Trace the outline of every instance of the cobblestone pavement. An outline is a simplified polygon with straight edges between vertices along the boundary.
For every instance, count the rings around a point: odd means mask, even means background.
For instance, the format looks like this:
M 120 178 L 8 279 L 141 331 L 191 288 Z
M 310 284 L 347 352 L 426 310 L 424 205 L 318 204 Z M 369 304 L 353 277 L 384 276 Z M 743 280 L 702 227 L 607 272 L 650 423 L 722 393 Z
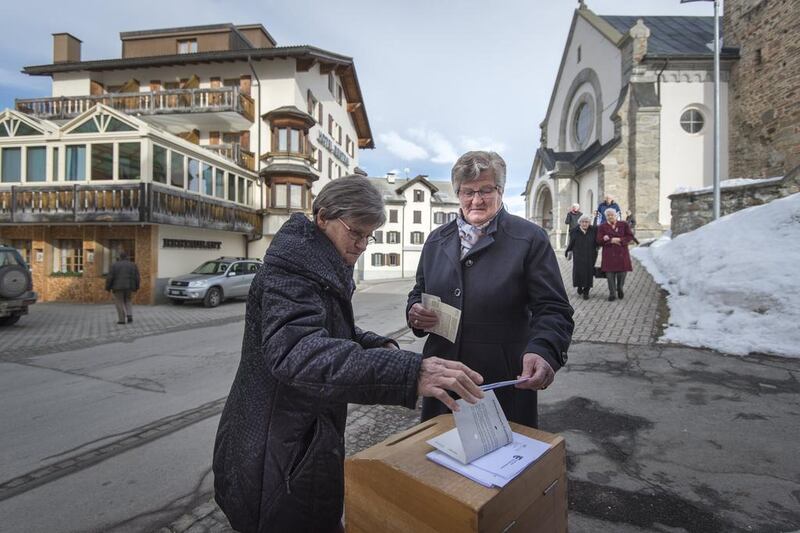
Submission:
M 135 306 L 134 323 L 117 326 L 114 305 L 108 304 L 39 303 L 31 308 L 31 312 L 13 327 L 0 329 L 0 356 L 23 356 L 77 349 L 113 341 L 127 340 L 150 335 L 242 320 L 246 305 L 241 301 L 230 301 L 212 309 L 193 305 L 175 306 L 171 305 Z M 575 314 L 576 327 L 573 342 L 592 342 L 643 345 L 652 344 L 660 328 L 659 310 L 664 308 L 664 301 L 659 288 L 641 265 L 634 261 L 634 271 L 627 276 L 624 301 L 608 302 L 605 280 L 596 280 L 589 300 L 584 300 L 577 295 L 571 281 L 571 264 L 560 254 L 559 265 Z M 381 406 L 350 406 L 346 436 L 346 452 L 349 456 L 417 423 L 420 412 L 397 407 Z M 212 498 L 164 528 L 158 533 L 228 533 L 233 531 Z M 420 351 L 423 343 L 408 332 L 397 338 L 404 348 Z
M 664 298 L 659 287 L 641 264 L 633 259 L 633 272 L 628 273 L 625 283 L 624 300 L 606 301 L 609 294 L 606 279 L 595 279 L 589 300 L 584 300 L 572 285 L 572 262 L 565 259 L 563 254 L 559 253 L 559 264 L 566 289 L 575 312 L 574 317 L 576 326 L 573 335 L 573 342 L 593 342 L 647 345 L 654 342 L 661 329 L 661 322 L 666 322 L 666 317 L 659 317 L 659 310 L 666 308 Z
M 0 328 L 0 355 L 25 356 L 79 349 L 106 343 L 123 341 L 146 336 L 242 320 L 245 312 L 245 302 L 240 300 L 230 300 L 215 308 L 206 308 L 201 305 L 170 305 L 134 306 L 133 312 L 134 322 L 118 326 L 116 310 L 113 304 L 81 304 L 56 302 L 38 303 L 31 307 L 28 315 L 23 316 L 17 324 L 11 327 Z

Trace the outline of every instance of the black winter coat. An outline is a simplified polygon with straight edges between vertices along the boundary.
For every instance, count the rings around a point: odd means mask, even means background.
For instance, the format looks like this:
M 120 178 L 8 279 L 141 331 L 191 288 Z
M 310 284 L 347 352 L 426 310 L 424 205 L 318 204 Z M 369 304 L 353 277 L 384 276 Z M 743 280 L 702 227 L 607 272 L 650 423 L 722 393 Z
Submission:
M 460 242 L 456 220 L 433 231 L 424 245 L 416 277 L 416 283 L 407 300 L 406 317 L 412 305 L 421 301 L 421 293 L 427 293 L 439 296 L 443 302 L 462 310 L 461 319 L 455 344 L 435 334 L 430 334 L 424 347 L 423 356 L 436 356 L 462 362 L 482 375 L 485 383 L 514 379 L 521 373 L 523 355 L 528 352 L 539 353 L 556 371 L 565 364 L 574 324 L 572 318 L 573 310 L 568 301 L 554 252 L 543 229 L 530 222 L 502 210 L 487 228 L 486 233 L 464 258 L 460 259 Z M 506 387 L 494 391 L 508 419 L 532 427 L 537 427 L 537 396 L 535 391 Z M 443 403 L 424 398 L 422 420 L 448 412 Z M 423 330 L 413 329 L 417 336 L 427 335 Z
M 138 268 L 134 263 L 128 260 L 117 260 L 111 267 L 106 279 L 106 290 L 117 291 L 130 291 L 134 292 L 139 290 L 140 286 L 140 276 Z
M 329 239 L 302 214 L 294 214 L 276 235 L 253 282 L 248 297 L 241 361 L 219 423 L 214 452 L 215 498 L 235 530 L 246 532 L 323 532 L 335 529 L 343 513 L 343 487 L 344 435 L 348 403 L 402 405 L 415 408 L 421 356 L 412 352 L 382 348 L 390 339 L 355 328 L 351 303 L 353 290 L 352 269 L 343 262 Z
M 596 242 L 596 235 L 597 227 L 592 225 L 587 228 L 587 232 L 584 234 L 579 227 L 571 231 L 569 235 L 569 243 L 564 254 L 572 253 L 572 278 L 574 287 L 593 287 L 594 269 L 598 253 L 598 246 Z
M 570 210 L 567 214 L 565 220 L 565 224 L 567 224 L 570 231 L 579 226 L 579 220 L 583 213 L 579 211 L 575 212 Z

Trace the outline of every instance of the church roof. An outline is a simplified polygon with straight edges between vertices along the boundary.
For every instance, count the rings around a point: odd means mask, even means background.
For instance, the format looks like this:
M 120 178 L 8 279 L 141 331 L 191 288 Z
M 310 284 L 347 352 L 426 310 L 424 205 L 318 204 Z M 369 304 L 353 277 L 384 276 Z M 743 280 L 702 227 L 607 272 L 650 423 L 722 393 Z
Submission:
M 613 26 L 617 31 L 624 35 L 636 24 L 638 19 L 642 19 L 644 24 L 651 32 L 648 42 L 647 51 L 647 56 L 713 56 L 714 17 L 678 16 L 621 16 L 599 15 L 601 19 Z M 736 55 L 736 50 L 722 48 L 721 55 Z M 724 35 L 721 27 L 720 34 Z

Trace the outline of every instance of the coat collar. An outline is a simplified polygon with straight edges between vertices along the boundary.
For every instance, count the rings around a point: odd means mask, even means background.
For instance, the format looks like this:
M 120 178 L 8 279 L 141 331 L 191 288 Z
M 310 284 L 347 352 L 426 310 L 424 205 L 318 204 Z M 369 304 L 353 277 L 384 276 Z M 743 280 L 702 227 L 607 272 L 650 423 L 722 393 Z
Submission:
M 462 260 L 472 256 L 494 243 L 494 235 L 497 231 L 498 227 L 507 216 L 506 209 L 502 206 L 485 230 L 485 234 L 462 259 L 460 256 L 461 252 L 460 240 L 456 222 L 452 221 L 442 228 L 440 244 L 446 256 L 457 266 Z
M 319 229 L 316 224 L 300 213 L 295 213 L 279 230 L 265 254 L 264 262 L 287 267 L 299 274 L 314 280 L 339 294 L 342 298 L 349 300 L 353 291 L 353 267 L 348 266 L 337 252 L 334 245 Z

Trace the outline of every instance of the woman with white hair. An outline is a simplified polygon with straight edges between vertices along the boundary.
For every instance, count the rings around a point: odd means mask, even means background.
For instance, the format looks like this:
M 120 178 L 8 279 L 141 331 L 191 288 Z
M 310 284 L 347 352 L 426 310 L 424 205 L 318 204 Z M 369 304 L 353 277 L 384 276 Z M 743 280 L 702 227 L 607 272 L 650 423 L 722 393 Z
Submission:
M 565 363 L 573 329 L 572 309 L 567 298 L 555 255 L 546 232 L 534 223 L 509 213 L 501 206 L 506 180 L 506 167 L 502 158 L 494 152 L 472 151 L 461 156 L 452 169 L 451 180 L 460 204 L 460 213 L 457 219 L 434 230 L 425 243 L 419 262 L 415 286 L 409 295 L 406 312 L 409 325 L 417 336 L 429 335 L 422 353 L 426 357 L 435 355 L 461 362 L 480 373 L 487 383 L 522 378 L 529 378 L 515 387 L 498 388 L 495 392 L 499 402 L 509 420 L 533 427 L 537 427 L 537 390 L 546 389 L 553 381 L 556 373 Z M 437 315 L 422 305 L 422 294 L 430 294 L 461 310 L 460 326 L 454 342 L 428 331 L 437 324 Z M 448 412 L 447 406 L 423 399 L 423 420 Z
M 626 274 L 632 270 L 632 266 L 628 246 L 633 239 L 633 234 L 629 226 L 626 222 L 619 220 L 617 211 L 613 208 L 608 208 L 605 212 L 606 221 L 598 227 L 596 241 L 602 248 L 601 270 L 606 273 L 609 292 L 608 301 L 624 298 L 624 285 Z
M 583 214 L 580 210 L 580 205 L 577 203 L 573 203 L 571 207 L 565 218 L 565 222 L 568 226 L 568 232 L 571 233 L 574 229 L 578 227 L 579 221 Z
M 596 241 L 596 226 L 591 224 L 593 217 L 589 215 L 582 215 L 578 221 L 578 226 L 569 233 L 569 243 L 564 254 L 568 260 L 573 259 L 573 267 L 572 272 L 573 286 L 577 288 L 577 292 L 585 300 L 589 300 L 589 292 L 593 285 L 594 267 L 598 253 L 598 247 Z

